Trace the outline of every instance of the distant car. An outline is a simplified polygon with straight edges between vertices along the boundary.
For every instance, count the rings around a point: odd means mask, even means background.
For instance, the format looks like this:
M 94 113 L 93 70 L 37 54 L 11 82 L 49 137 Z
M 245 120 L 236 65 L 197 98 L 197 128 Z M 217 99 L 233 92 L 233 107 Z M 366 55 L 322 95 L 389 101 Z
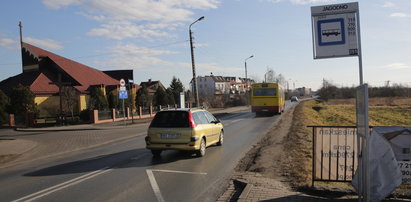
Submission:
M 153 156 L 159 156 L 163 150 L 181 150 L 194 151 L 197 156 L 201 157 L 205 155 L 206 146 L 207 147 L 214 144 L 221 146 L 223 144 L 224 136 L 224 131 L 223 124 L 209 112 L 203 109 L 196 109 L 180 109 L 166 110 L 158 112 L 153 119 L 148 129 L 146 139 L 145 137 L 146 144 L 146 148 L 151 150 Z
M 297 96 L 292 96 L 290 100 L 292 101 L 290 102 L 298 102 L 299 101 Z

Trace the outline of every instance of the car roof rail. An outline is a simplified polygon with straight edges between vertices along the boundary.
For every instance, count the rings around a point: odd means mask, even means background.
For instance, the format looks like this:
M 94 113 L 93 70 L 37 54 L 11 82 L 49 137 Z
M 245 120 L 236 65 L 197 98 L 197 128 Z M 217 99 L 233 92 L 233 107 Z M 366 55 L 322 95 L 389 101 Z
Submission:
M 189 111 L 196 109 L 205 109 L 204 106 L 200 106 L 202 107 L 195 107 L 189 108 Z

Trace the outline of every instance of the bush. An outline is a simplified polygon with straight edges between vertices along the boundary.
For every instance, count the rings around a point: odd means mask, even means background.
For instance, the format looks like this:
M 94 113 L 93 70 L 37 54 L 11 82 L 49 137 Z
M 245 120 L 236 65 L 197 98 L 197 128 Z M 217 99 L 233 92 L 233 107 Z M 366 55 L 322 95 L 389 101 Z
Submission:
M 5 123 L 6 123 L 8 119 L 7 115 L 9 114 L 6 112 L 7 108 L 8 104 L 9 106 L 9 99 L 0 89 L 0 126 Z
M 90 110 L 86 109 L 81 111 L 79 116 L 82 121 L 85 122 L 89 122 L 90 120 Z

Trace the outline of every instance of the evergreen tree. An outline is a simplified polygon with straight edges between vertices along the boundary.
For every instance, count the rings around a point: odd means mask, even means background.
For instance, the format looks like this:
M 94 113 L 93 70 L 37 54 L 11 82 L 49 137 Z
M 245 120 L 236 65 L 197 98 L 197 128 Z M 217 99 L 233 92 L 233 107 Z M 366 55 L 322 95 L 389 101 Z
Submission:
M 169 102 L 168 97 L 166 93 L 163 88 L 159 86 L 157 89 L 155 94 L 154 95 L 154 103 L 155 105 L 159 105 L 163 106 L 168 104 Z
M 91 109 L 102 110 L 108 109 L 109 105 L 108 106 L 108 101 L 104 95 L 102 89 L 98 88 L 93 88 L 95 89 L 92 89 L 90 97 L 90 105 Z
M 7 107 L 9 104 L 9 99 L 6 94 L 2 93 L 4 92 L 0 90 L 0 125 L 6 123 L 8 119 L 7 116 L 8 115 L 7 111 Z
M 171 81 L 170 88 L 172 95 L 173 93 L 174 103 L 175 103 L 179 101 L 180 97 L 180 93 L 183 92 L 184 92 L 184 88 L 182 82 L 174 76 L 173 75 L 172 83 Z
M 172 91 L 171 88 L 169 88 L 166 90 L 166 94 L 169 106 L 170 105 L 174 105 L 175 103 L 174 96 Z
M 36 107 L 34 99 L 35 99 L 35 96 L 28 86 L 27 87 L 20 84 L 17 87 L 13 88 L 10 98 L 10 112 L 16 114 L 21 115 L 25 115 L 26 112 L 36 112 Z

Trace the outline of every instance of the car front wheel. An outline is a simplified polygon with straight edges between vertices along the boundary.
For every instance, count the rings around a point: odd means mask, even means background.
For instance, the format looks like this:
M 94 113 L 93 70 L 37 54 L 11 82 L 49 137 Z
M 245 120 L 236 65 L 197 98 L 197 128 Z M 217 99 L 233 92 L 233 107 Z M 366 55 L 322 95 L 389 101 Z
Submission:
M 217 146 L 222 146 L 223 145 L 224 137 L 224 132 L 222 131 L 220 132 L 219 143 L 218 141 Z

